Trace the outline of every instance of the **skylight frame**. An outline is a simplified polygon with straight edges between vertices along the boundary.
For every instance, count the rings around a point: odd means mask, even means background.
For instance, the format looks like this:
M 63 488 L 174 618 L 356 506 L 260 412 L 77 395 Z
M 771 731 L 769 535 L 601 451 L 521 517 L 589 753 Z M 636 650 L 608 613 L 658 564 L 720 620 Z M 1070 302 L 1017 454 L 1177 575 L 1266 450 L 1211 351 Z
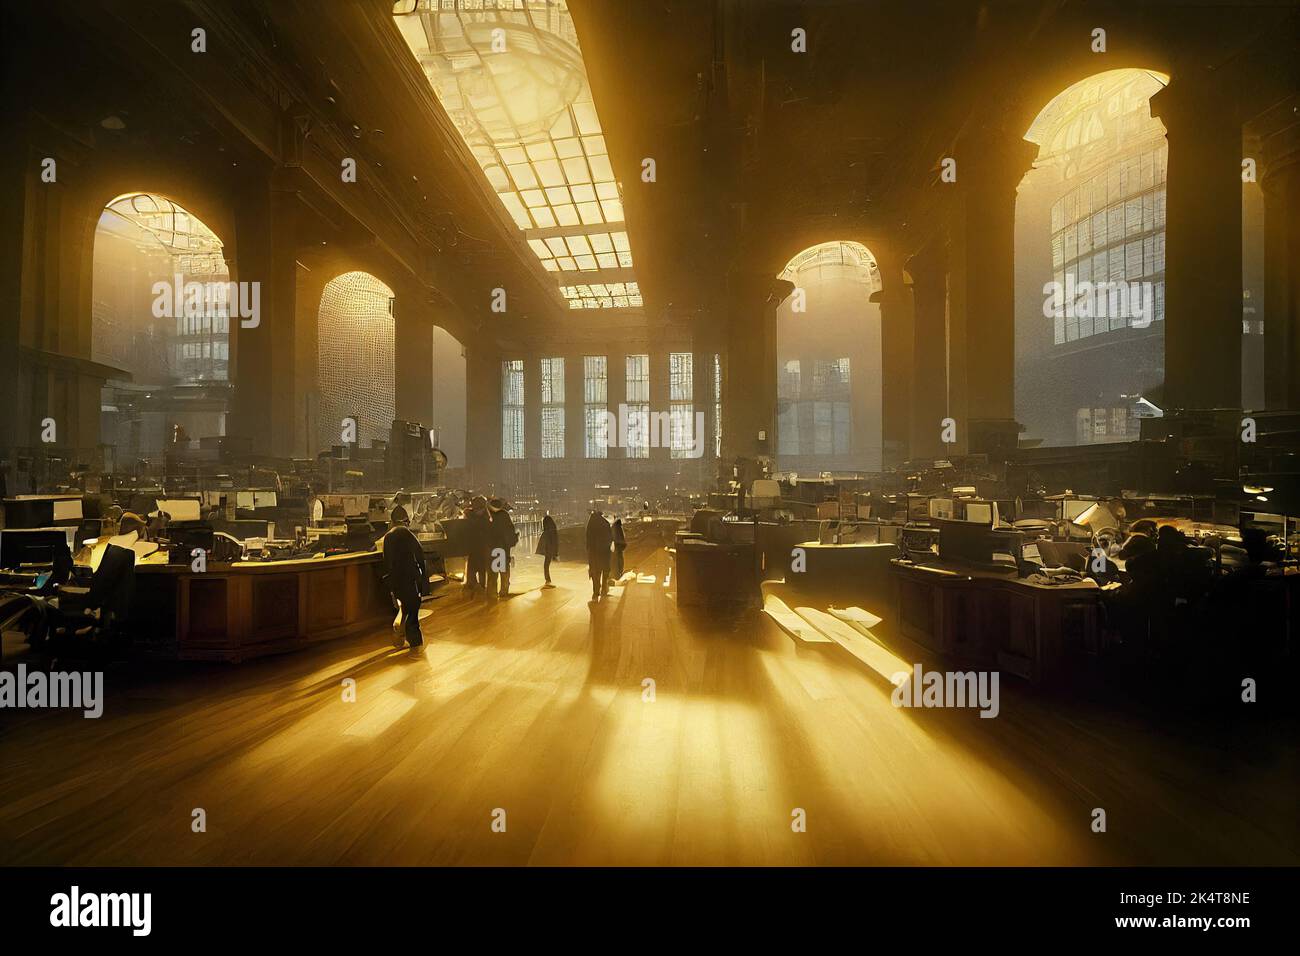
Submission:
M 565 0 L 419 0 L 410 12 L 393 11 L 400 32 L 419 62 L 434 93 L 458 129 L 502 207 L 520 231 L 543 270 L 552 275 L 570 309 L 642 307 L 643 301 L 635 276 L 620 186 L 612 167 L 573 23 Z M 507 52 L 492 52 L 493 30 L 500 30 Z

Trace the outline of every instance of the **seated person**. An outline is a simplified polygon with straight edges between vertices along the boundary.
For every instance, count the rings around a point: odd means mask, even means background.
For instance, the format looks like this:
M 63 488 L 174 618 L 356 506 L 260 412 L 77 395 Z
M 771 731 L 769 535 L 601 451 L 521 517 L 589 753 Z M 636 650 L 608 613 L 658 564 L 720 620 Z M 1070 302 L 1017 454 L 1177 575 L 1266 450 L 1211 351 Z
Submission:
M 1125 560 L 1154 551 L 1156 546 L 1157 528 L 1155 522 L 1150 519 L 1142 519 L 1133 523 L 1129 530 L 1129 535 L 1118 552 L 1117 557 Z
M 106 543 L 88 588 L 61 587 L 56 595 L 46 598 L 36 598 L 41 613 L 31 636 L 31 646 L 50 656 L 55 656 L 69 647 L 72 639 L 87 632 L 98 623 L 121 622 L 127 618 L 134 589 L 134 572 L 136 554 L 132 547 L 135 540 L 133 533 Z

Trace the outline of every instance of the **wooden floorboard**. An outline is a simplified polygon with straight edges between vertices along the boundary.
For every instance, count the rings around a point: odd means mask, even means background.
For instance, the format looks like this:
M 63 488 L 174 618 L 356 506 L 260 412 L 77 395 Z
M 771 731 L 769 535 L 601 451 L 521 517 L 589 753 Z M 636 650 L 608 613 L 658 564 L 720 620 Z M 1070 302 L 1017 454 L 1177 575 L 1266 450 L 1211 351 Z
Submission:
M 468 603 L 455 594 L 434 603 L 422 662 L 391 650 L 388 631 L 237 666 L 195 665 L 110 674 L 105 716 L 95 721 L 64 713 L 4 713 L 0 744 L 0 864 L 931 864 L 1296 863 L 1300 858 L 1295 801 L 1295 742 L 1206 740 L 1105 708 L 1062 704 L 1004 684 L 1001 716 L 983 721 L 973 712 L 900 710 L 891 705 L 889 683 L 837 644 L 804 645 L 756 610 L 720 620 L 679 610 L 662 583 L 667 557 L 653 551 L 637 561 L 656 581 L 629 584 L 592 606 L 583 567 L 565 562 L 554 569 L 559 588 L 543 592 L 537 559 L 521 556 L 514 598 L 494 604 Z M 1090 831 L 1092 808 L 1107 808 L 1108 832 Z M 207 833 L 191 832 L 192 809 L 206 810 Z M 343 701 L 342 680 L 356 680 L 357 700 Z M 806 813 L 806 833 L 790 828 L 794 810 Z M 497 808 L 505 810 L 506 832 L 490 828 Z M 645 700 L 644 679 L 655 681 L 654 701 Z

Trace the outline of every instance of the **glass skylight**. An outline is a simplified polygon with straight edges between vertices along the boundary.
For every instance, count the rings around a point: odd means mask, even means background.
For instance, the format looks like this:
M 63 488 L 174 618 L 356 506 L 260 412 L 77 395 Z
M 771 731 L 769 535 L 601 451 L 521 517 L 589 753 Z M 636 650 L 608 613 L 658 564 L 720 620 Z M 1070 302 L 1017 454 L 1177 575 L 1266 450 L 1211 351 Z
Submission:
M 572 19 L 563 0 L 400 0 L 394 7 L 395 20 L 439 100 L 462 135 L 491 186 L 546 271 L 553 273 L 570 308 L 637 307 L 643 303 L 634 275 L 619 186 L 610 163 Z
M 879 269 L 874 257 L 867 247 L 856 241 L 831 241 L 809 247 L 793 257 L 778 277 L 796 283 L 801 273 L 824 267 L 848 267 L 860 274 L 862 280 L 875 291 L 881 288 Z

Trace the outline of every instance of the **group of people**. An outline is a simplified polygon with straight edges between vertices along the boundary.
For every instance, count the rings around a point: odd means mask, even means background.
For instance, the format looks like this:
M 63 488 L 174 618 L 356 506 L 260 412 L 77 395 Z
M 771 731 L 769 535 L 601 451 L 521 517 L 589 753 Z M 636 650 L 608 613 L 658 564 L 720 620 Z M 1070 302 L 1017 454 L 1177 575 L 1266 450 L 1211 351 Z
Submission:
M 593 588 L 592 600 L 597 601 L 606 596 L 611 583 L 620 579 L 624 572 L 624 552 L 626 548 L 626 538 L 621 519 L 615 519 L 612 525 L 605 519 L 601 510 L 597 507 L 592 512 L 586 527 L 586 545 L 589 573 Z
M 518 543 L 519 535 L 511 518 L 509 504 L 499 498 L 488 499 L 480 495 L 473 498 L 465 514 L 467 537 L 467 560 L 465 586 L 473 593 L 483 592 L 488 596 L 509 597 L 511 556 L 512 549 Z
M 391 593 L 400 610 L 400 627 L 394 627 L 394 647 L 409 646 L 411 656 L 419 656 L 424 648 L 418 617 L 423 597 L 430 592 L 429 577 L 422 546 L 411 528 L 407 502 L 398 498 L 389 514 L 390 526 L 382 541 L 383 562 Z M 464 586 L 469 593 L 506 598 L 510 593 L 510 572 L 513 550 L 520 538 L 510 514 L 511 506 L 500 498 L 473 497 L 466 511 L 467 558 Z M 593 588 L 592 601 L 608 596 L 609 586 L 623 576 L 626 538 L 620 518 L 610 524 L 598 507 L 592 511 L 586 530 L 588 568 Z M 546 514 L 535 552 L 543 558 L 544 589 L 554 589 L 550 567 L 559 554 L 559 531 L 553 516 Z

